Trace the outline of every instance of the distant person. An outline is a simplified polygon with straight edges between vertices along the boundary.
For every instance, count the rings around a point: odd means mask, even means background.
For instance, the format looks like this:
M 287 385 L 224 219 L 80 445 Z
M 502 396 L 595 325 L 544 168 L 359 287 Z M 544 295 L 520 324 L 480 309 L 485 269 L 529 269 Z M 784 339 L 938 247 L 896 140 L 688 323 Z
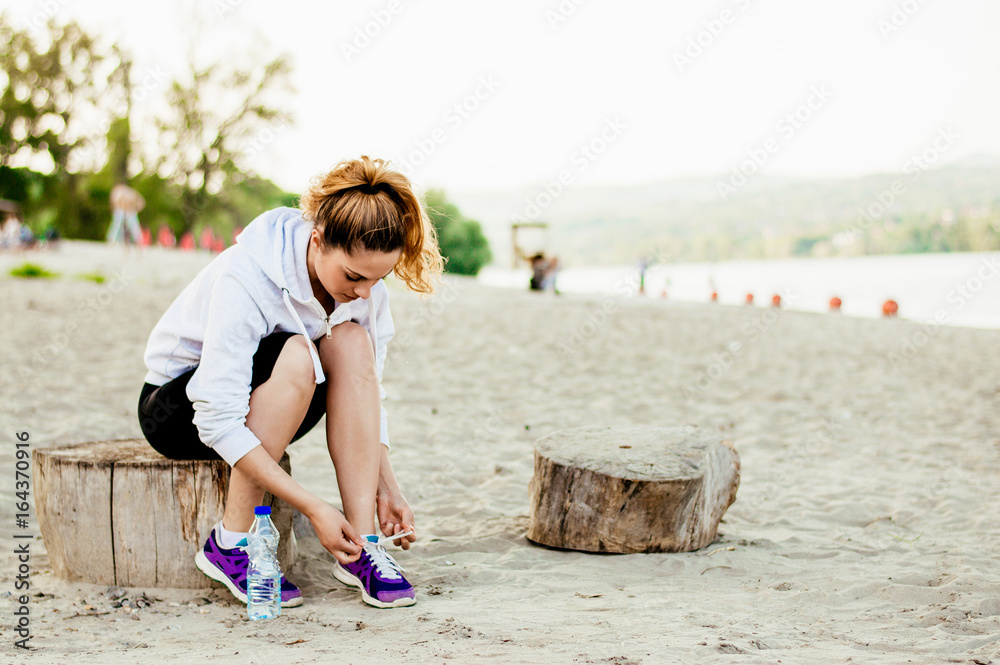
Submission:
M 30 227 L 23 223 L 18 213 L 14 212 L 8 212 L 3 226 L 2 235 L 2 244 L 5 248 L 15 250 L 34 249 L 37 245 L 37 240 Z
M 19 232 L 20 238 L 20 249 L 31 249 L 35 248 L 37 244 L 37 240 L 34 234 L 26 224 L 20 224 Z
M 542 284 L 542 291 L 551 290 L 558 295 L 558 290 L 556 284 L 556 280 L 561 267 L 560 260 L 556 257 L 552 257 L 549 261 L 545 277 Z
M 542 252 L 528 257 L 532 271 L 532 276 L 529 283 L 529 289 L 536 291 L 544 291 L 550 288 L 557 294 L 556 279 L 560 267 L 560 263 L 558 257 L 547 258 Z
M 55 249 L 59 246 L 60 235 L 58 230 L 53 224 L 49 223 L 43 232 L 42 239 L 42 246 L 49 249 Z
M 107 243 L 117 243 L 120 233 L 126 248 L 133 244 L 141 248 L 142 233 L 137 214 L 145 207 L 145 200 L 137 191 L 123 183 L 118 183 L 111 189 L 110 200 L 112 211 L 112 222 L 107 235 Z
M 18 216 L 16 213 L 8 213 L 4 222 L 2 232 L 2 243 L 5 249 L 21 249 L 21 229 L 22 225 Z

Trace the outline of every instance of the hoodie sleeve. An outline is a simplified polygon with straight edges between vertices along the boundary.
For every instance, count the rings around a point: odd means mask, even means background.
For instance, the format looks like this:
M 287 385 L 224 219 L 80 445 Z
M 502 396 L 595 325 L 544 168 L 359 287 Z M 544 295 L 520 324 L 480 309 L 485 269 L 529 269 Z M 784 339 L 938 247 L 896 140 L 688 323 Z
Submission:
M 267 323 L 258 305 L 240 282 L 233 276 L 223 275 L 214 283 L 210 295 L 203 303 L 202 319 L 205 323 L 204 342 L 200 362 L 187 387 L 187 393 L 195 412 L 193 420 L 202 441 L 232 465 L 261 442 L 246 426 L 252 377 L 252 360 L 260 341 L 266 335 Z
M 388 289 L 384 283 L 380 281 L 381 287 L 381 297 L 377 299 L 375 311 L 375 322 L 368 325 L 375 327 L 376 335 L 375 350 L 377 375 L 379 383 L 379 389 L 381 401 L 385 399 L 386 394 L 382 384 L 383 371 L 387 355 L 387 347 L 395 332 L 394 325 L 389 306 L 389 296 Z M 387 412 L 384 406 L 381 406 L 380 435 L 380 441 L 389 448 L 389 442 L 387 420 Z

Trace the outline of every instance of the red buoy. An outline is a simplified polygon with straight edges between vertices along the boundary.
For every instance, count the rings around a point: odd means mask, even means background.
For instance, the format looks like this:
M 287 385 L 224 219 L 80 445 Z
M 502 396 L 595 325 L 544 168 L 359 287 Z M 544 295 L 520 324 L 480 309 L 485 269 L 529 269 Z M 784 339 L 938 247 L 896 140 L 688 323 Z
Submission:
M 159 229 L 158 234 L 158 244 L 163 247 L 173 247 L 176 242 L 176 238 L 170 228 L 163 224 Z
M 774 294 L 771 301 L 772 306 L 777 308 L 781 306 L 781 296 L 777 294 Z
M 835 296 L 830 299 L 829 305 L 831 311 L 840 311 L 842 303 L 841 299 Z
M 150 229 L 146 227 L 142 227 L 141 232 L 141 238 L 140 242 L 141 246 L 146 247 L 150 246 L 152 243 L 152 235 Z
M 898 305 L 895 301 L 890 299 L 883 304 L 882 309 L 883 316 L 888 317 L 893 317 L 897 315 L 898 311 Z
M 206 227 L 202 232 L 199 239 L 199 247 L 204 250 L 212 250 L 214 243 L 214 235 L 213 231 L 210 227 Z
M 746 304 L 748 305 L 752 305 L 754 301 L 754 296 L 751 292 L 746 295 Z
M 710 298 L 711 302 L 717 302 L 718 300 L 718 293 L 713 291 Z
M 188 251 L 195 249 L 195 242 L 193 234 L 189 231 L 183 234 L 180 240 L 179 246 L 181 250 Z

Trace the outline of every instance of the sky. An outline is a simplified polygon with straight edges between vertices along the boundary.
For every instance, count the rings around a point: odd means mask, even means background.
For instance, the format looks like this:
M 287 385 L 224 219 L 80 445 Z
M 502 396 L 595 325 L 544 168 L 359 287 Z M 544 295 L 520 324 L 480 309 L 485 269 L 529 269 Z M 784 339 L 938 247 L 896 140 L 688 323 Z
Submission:
M 148 119 L 159 113 L 170 77 L 184 71 L 188 44 L 195 43 L 202 57 L 249 61 L 284 52 L 291 56 L 295 91 L 279 102 L 295 116 L 292 125 L 270 127 L 258 137 L 250 167 L 292 192 L 302 191 L 309 178 L 343 159 L 365 154 L 390 159 L 421 187 L 474 190 L 538 187 L 563 177 L 572 184 L 640 184 L 673 177 L 733 175 L 735 170 L 802 177 L 853 177 L 878 172 L 900 172 L 914 156 L 933 155 L 937 166 L 974 154 L 1000 155 L 1000 3 L 990 0 L 845 0 L 834 3 L 797 0 L 508 0 L 488 3 L 469 0 L 384 0 L 345 2 L 230 0 L 168 3 L 139 0 L 0 0 L 0 6 L 18 26 L 32 28 L 49 16 L 76 21 L 134 54 L 133 75 L 144 92 L 136 113 Z

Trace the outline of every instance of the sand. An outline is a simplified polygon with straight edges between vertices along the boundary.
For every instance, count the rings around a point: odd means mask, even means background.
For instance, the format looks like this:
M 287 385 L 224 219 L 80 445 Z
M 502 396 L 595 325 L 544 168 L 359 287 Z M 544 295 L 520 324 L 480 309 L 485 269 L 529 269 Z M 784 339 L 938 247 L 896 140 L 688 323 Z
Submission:
M 417 589 L 418 603 L 410 608 L 376 611 L 331 576 L 331 558 L 314 539 L 299 539 L 301 557 L 287 576 L 301 585 L 307 602 L 274 621 L 251 623 L 225 590 L 125 589 L 127 599 L 145 593 L 152 603 L 134 613 L 116 607 L 106 587 L 64 582 L 51 574 L 40 538 L 31 542 L 31 653 L 13 649 L 15 558 L 9 545 L 0 561 L 2 662 L 80 663 L 192 662 L 279 663 L 490 662 L 507 663 L 1000 663 L 1000 331 L 942 328 L 923 330 L 918 323 L 625 298 L 551 296 L 486 288 L 468 279 L 449 279 L 435 299 L 424 302 L 392 285 L 392 308 L 398 331 L 384 375 L 395 469 L 416 513 L 420 542 L 397 557 Z M 0 255 L 0 308 L 4 313 L 2 356 L 2 522 L 13 543 L 13 432 L 28 431 L 35 447 L 105 438 L 140 436 L 134 408 L 145 370 L 141 358 L 147 335 L 164 309 L 209 256 L 153 248 L 139 256 L 97 244 L 73 242 L 49 254 Z M 713 545 L 694 553 L 604 556 L 541 549 L 525 541 L 533 440 L 556 430 L 585 424 L 695 425 L 731 436 L 743 459 L 742 485 Z M 289 448 L 295 477 L 322 497 L 339 504 L 321 429 Z M 29 258 L 63 274 L 56 280 L 14 280 L 7 270 Z M 74 277 L 96 270 L 110 278 L 102 285 Z

